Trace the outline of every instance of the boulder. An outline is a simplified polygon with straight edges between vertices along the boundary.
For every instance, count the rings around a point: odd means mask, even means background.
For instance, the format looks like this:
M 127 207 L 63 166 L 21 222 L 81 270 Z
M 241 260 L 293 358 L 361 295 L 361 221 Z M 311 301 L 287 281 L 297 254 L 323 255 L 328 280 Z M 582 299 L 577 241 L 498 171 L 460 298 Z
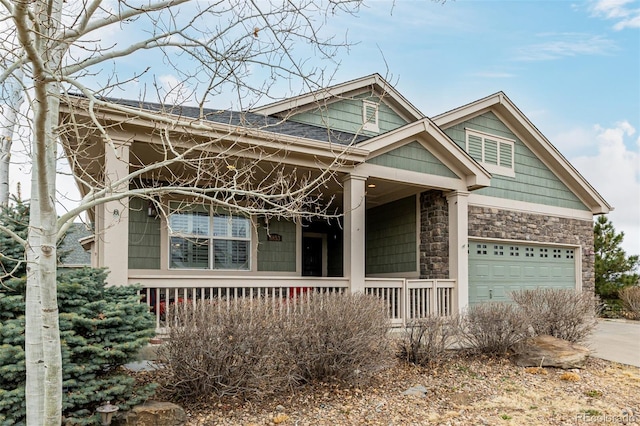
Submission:
M 168 402 L 148 401 L 143 404 L 134 407 L 129 411 L 120 416 L 112 423 L 117 426 L 180 426 L 186 423 L 187 417 L 183 408 L 175 404 Z
M 516 347 L 514 361 L 516 365 L 526 367 L 557 367 L 565 369 L 576 368 L 581 368 L 585 362 L 590 353 L 590 348 L 561 339 L 546 335 L 542 335 L 523 340 Z

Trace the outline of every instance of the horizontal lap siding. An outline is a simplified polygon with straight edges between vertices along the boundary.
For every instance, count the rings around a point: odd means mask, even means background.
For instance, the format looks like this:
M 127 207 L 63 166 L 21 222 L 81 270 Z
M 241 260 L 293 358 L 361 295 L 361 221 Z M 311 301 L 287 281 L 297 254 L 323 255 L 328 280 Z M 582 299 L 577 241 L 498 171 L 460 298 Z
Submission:
M 269 232 L 272 234 L 277 234 L 282 237 L 282 241 L 267 241 L 267 229 L 261 224 L 258 228 L 258 271 L 287 272 L 296 272 L 296 224 L 292 222 L 283 220 L 273 220 L 269 222 Z
M 378 97 L 372 97 L 368 95 L 361 95 L 351 99 L 345 99 L 331 103 L 323 107 L 295 115 L 288 119 L 291 121 L 323 127 L 328 127 L 334 130 L 357 134 L 362 134 L 374 137 L 377 133 L 362 130 L 363 121 L 362 108 L 362 100 L 364 99 L 379 103 L 379 109 L 378 118 L 380 134 L 400 127 L 408 123 L 398 115 Z
M 418 142 L 415 141 L 401 147 L 373 158 L 367 161 L 369 163 L 400 169 L 441 176 L 457 178 L 457 175 L 453 172 Z
M 416 251 L 416 197 L 413 196 L 367 210 L 366 235 L 366 274 L 412 272 L 417 270 Z
M 505 177 L 494 173 L 491 182 L 491 187 L 481 189 L 473 192 L 478 194 L 514 200 L 582 210 L 589 210 L 535 155 L 492 113 L 488 112 L 480 116 L 476 117 L 445 130 L 445 131 L 460 147 L 465 148 L 465 128 L 467 128 L 510 139 L 515 140 L 515 178 Z
M 160 269 L 160 263 L 161 255 L 160 251 L 161 245 L 161 222 L 159 217 L 149 217 L 147 211 L 148 201 L 138 198 L 131 198 L 129 201 L 129 259 L 128 264 L 129 269 Z

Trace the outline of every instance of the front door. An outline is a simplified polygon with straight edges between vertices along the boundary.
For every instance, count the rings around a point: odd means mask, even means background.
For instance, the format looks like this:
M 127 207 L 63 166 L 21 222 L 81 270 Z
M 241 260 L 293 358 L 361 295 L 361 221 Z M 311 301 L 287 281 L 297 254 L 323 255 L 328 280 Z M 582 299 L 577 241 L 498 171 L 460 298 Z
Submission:
M 322 261 L 323 241 L 321 237 L 303 237 L 302 243 L 303 247 L 302 258 L 302 276 L 322 276 L 323 268 Z

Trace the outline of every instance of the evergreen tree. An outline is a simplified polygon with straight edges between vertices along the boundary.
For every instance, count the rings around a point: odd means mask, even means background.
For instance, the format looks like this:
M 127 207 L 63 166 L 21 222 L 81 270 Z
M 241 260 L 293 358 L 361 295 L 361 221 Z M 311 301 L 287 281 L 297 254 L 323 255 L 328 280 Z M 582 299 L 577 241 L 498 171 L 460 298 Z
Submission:
M 63 364 L 63 411 L 65 424 L 100 424 L 94 410 L 108 400 L 124 410 L 142 402 L 152 395 L 155 385 L 136 387 L 134 379 L 123 372 L 120 366 L 134 360 L 138 352 L 154 334 L 155 323 L 145 304 L 139 303 L 138 289 L 132 286 L 116 287 L 105 287 L 105 270 L 86 268 L 62 273 L 58 278 L 58 296 Z M 8 281 L 0 292 L 0 425 L 25 424 L 24 293 L 25 279 L 14 279 Z
M 23 277 L 26 273 L 26 265 L 24 257 L 24 248 L 12 238 L 5 233 L 0 232 L 0 283 L 12 277 Z M 15 205 L 8 207 L 2 207 L 0 213 L 0 222 L 10 230 L 25 240 L 27 239 L 29 216 L 29 205 L 18 199 L 14 199 Z
M 636 271 L 640 264 L 639 255 L 628 256 L 621 246 L 624 236 L 624 232 L 616 233 L 613 225 L 606 216 L 599 216 L 596 221 L 594 229 L 595 263 L 595 282 L 596 292 L 602 299 L 613 299 L 618 298 L 618 291 L 626 287 L 637 284 L 640 277 Z

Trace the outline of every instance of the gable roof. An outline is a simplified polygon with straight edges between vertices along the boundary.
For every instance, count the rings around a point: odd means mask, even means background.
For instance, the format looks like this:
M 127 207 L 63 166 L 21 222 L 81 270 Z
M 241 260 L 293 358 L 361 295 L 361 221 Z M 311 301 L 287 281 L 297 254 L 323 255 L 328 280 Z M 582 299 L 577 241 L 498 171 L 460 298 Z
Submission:
M 425 117 L 402 127 L 372 138 L 360 144 L 359 147 L 370 150 L 369 158 L 375 157 L 381 153 L 405 144 L 415 140 L 421 140 L 426 143 L 430 141 L 428 150 L 447 166 L 454 169 L 464 181 L 466 186 L 470 190 L 485 187 L 490 185 L 491 174 L 487 171 L 454 142 L 437 126 L 430 119 Z
M 249 111 L 266 115 L 279 115 L 293 113 L 315 108 L 318 104 L 330 102 L 334 99 L 338 99 L 351 96 L 369 90 L 383 97 L 388 105 L 392 107 L 398 114 L 408 121 L 414 121 L 426 117 L 379 74 L 375 73 L 370 75 L 301 95 L 254 108 Z
M 504 92 L 498 92 L 486 97 L 433 117 L 433 122 L 442 129 L 447 128 L 489 111 L 491 111 L 521 139 L 527 146 L 567 187 L 575 193 L 590 210 L 594 214 L 606 214 L 614 209 L 587 181 L 555 147 L 515 105 Z

